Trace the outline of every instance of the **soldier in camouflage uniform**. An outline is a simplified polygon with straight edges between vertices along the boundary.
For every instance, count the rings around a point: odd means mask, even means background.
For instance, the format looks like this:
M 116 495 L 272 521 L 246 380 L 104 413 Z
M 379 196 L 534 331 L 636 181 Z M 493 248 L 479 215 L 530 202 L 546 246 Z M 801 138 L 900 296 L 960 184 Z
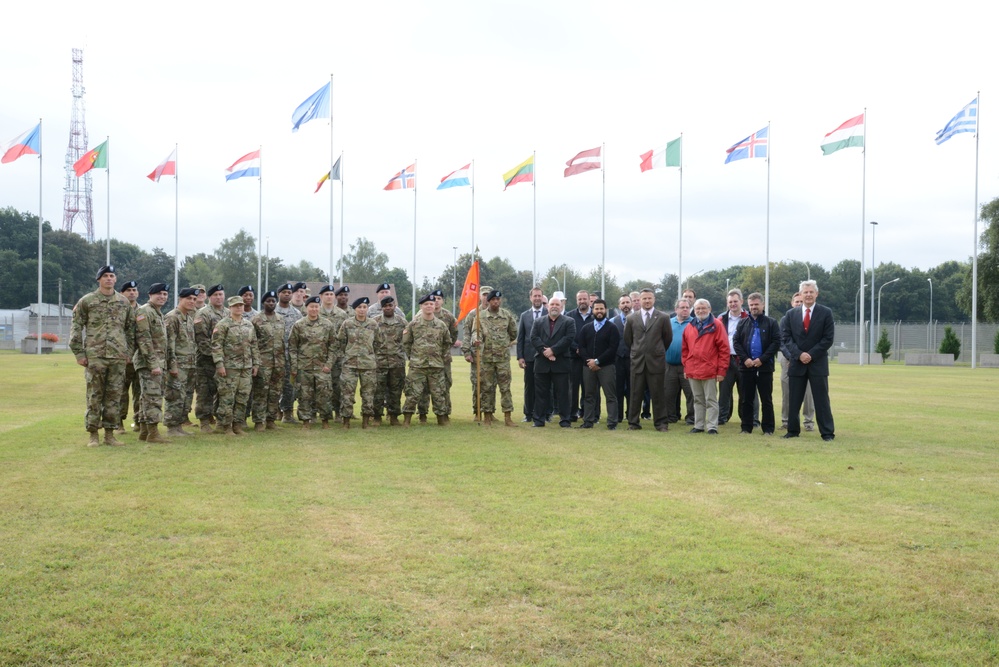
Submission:
M 218 393 L 216 367 L 212 355 L 212 333 L 217 323 L 226 317 L 224 285 L 218 284 L 207 288 L 208 303 L 195 313 L 194 325 L 197 349 L 196 391 L 197 389 L 196 417 L 200 422 L 200 430 L 204 433 L 212 432 L 211 425 L 215 420 L 218 398 Z
M 335 336 L 343 322 L 354 315 L 338 307 L 336 294 L 334 286 L 330 284 L 319 289 L 319 296 L 321 300 L 319 316 L 330 321 L 333 326 L 333 332 Z M 340 381 L 342 361 L 338 352 L 330 373 L 331 377 L 331 410 L 339 417 L 341 395 L 340 388 Z M 349 291 L 348 287 L 344 286 L 340 289 Z
M 388 296 L 381 299 L 381 313 L 372 319 L 377 324 L 376 345 L 378 352 L 376 359 L 377 365 L 377 386 L 374 409 L 374 420 L 380 425 L 383 407 L 390 418 L 390 425 L 399 426 L 398 416 L 401 412 L 401 398 L 406 377 L 406 356 L 402 345 L 403 333 L 406 327 L 405 316 L 397 311 L 394 297 Z
M 331 400 L 331 371 L 336 354 L 337 343 L 332 321 L 319 316 L 321 297 L 311 297 L 305 302 L 307 316 L 295 323 L 291 331 L 288 344 L 292 376 L 298 399 L 298 416 L 307 431 L 319 413 L 324 430 L 329 428 L 329 421 L 332 417 Z
M 354 317 L 344 322 L 337 333 L 338 351 L 343 360 L 341 380 L 341 416 L 345 430 L 350 428 L 356 389 L 359 381 L 361 387 L 362 411 L 362 428 L 367 428 L 374 413 L 374 401 L 377 383 L 376 340 L 377 325 L 367 318 L 368 297 L 361 297 L 353 302 Z
M 276 314 L 277 294 L 273 291 L 268 291 L 262 296 L 262 311 L 252 318 L 251 322 L 255 330 L 260 359 L 260 363 L 257 374 L 253 379 L 252 396 L 254 429 L 258 431 L 276 429 L 275 422 L 279 416 L 279 404 L 284 381 L 285 361 L 284 319 Z
M 186 401 L 189 391 L 194 385 L 197 368 L 197 348 L 193 323 L 197 296 L 200 290 L 193 288 L 180 289 L 178 306 L 163 318 L 167 334 L 167 365 L 169 376 L 166 381 L 166 406 L 164 416 L 164 423 L 167 428 L 167 435 L 181 437 L 191 435 L 181 428 L 187 417 Z
M 373 320 L 377 315 L 381 314 L 381 300 L 391 295 L 391 285 L 387 283 L 382 283 L 376 286 L 376 292 L 375 297 L 369 307 L 368 312 L 368 319 Z
M 116 276 L 114 266 L 107 265 L 97 271 L 98 289 L 82 297 L 73 309 L 72 327 L 69 344 L 78 364 L 84 367 L 87 387 L 87 406 L 85 426 L 90 435 L 88 446 L 99 446 L 98 430 L 103 427 L 105 431 L 105 445 L 122 445 L 113 435 L 120 421 L 120 403 L 127 360 L 134 344 L 135 315 L 127 299 L 115 291 Z
M 482 408 L 484 415 L 484 421 L 487 425 L 492 423 L 496 404 L 496 391 L 498 386 L 500 391 L 502 408 L 507 426 L 518 426 L 512 420 L 513 401 L 511 392 L 510 345 L 516 341 L 517 333 L 517 320 L 512 313 L 501 307 L 502 293 L 498 290 L 492 290 L 487 294 L 488 308 L 481 313 L 479 328 L 472 332 L 472 348 L 476 350 L 481 349 L 480 363 L 482 367 L 481 386 Z
M 408 427 L 411 423 L 412 416 L 420 398 L 428 392 L 431 397 L 439 425 L 443 426 L 449 424 L 446 380 L 444 376 L 445 360 L 449 355 L 452 342 L 451 333 L 445 323 L 434 315 L 434 296 L 429 294 L 419 300 L 420 313 L 414 321 L 404 330 L 403 341 L 404 350 L 410 360 L 409 373 L 406 379 L 406 402 L 404 408 L 404 425 Z
M 147 303 L 137 309 L 135 317 L 135 351 L 133 357 L 133 363 L 139 377 L 141 389 L 140 410 L 138 417 L 140 428 L 139 439 L 150 443 L 165 444 L 170 442 L 159 433 L 158 427 L 163 415 L 162 408 L 165 391 L 167 366 L 167 338 L 162 309 L 169 296 L 169 287 L 164 283 L 155 283 L 149 287 Z
M 212 355 L 216 368 L 218 387 L 217 425 L 214 432 L 229 435 L 243 435 L 243 424 L 235 416 L 246 414 L 246 405 L 249 400 L 253 377 L 258 373 L 259 360 L 255 330 L 251 323 L 243 318 L 244 307 L 242 299 L 237 295 L 228 300 L 229 316 L 219 321 L 214 328 L 212 338 Z
M 470 311 L 463 321 L 463 334 L 461 346 L 461 350 L 465 359 L 470 365 L 470 379 L 472 386 L 472 404 L 473 414 L 478 414 L 480 410 L 477 400 L 476 388 L 477 384 L 477 360 L 471 345 L 473 329 L 476 325 L 476 316 L 479 311 L 484 311 L 488 306 L 488 294 L 492 291 L 492 287 L 484 285 L 480 287 L 480 298 L 479 307 Z
M 126 365 L 124 384 L 120 402 L 120 423 L 116 433 L 125 434 L 124 424 L 128 414 L 129 402 L 129 389 L 131 388 L 133 404 L 133 414 L 137 415 L 139 411 L 140 389 L 138 380 L 131 359 L 131 354 Z M 136 281 L 126 281 L 119 291 L 128 300 L 134 314 L 138 307 L 138 286 Z M 140 427 L 136 421 L 133 425 L 133 431 L 138 432 Z
M 452 347 L 458 340 L 458 324 L 453 314 L 443 308 L 444 296 L 442 290 L 438 289 L 430 293 L 434 298 L 434 316 L 448 324 Z M 452 367 L 452 356 L 450 352 L 445 356 L 444 363 L 445 379 L 447 390 L 446 397 L 447 414 L 451 415 L 451 397 L 450 393 L 453 382 Z M 430 404 L 429 389 L 425 389 L 420 399 L 418 409 L 420 422 L 425 424 Z
M 190 421 L 190 417 L 193 407 L 193 402 L 195 391 L 197 384 L 197 366 L 193 375 L 195 380 L 190 384 L 185 403 L 184 410 L 185 419 L 182 426 L 193 426 L 194 424 Z M 199 291 L 195 301 L 195 316 L 200 309 L 204 306 L 207 299 L 206 287 L 201 284 L 195 284 L 190 287 Z M 196 353 L 196 362 L 197 360 L 197 351 Z
M 287 283 L 278 288 L 278 303 L 275 312 L 282 317 L 285 325 L 284 341 L 285 345 L 285 368 L 284 383 L 280 403 L 283 423 L 294 424 L 298 423 L 294 416 L 293 411 L 295 399 L 294 388 L 291 380 L 290 359 L 287 348 L 288 340 L 292 326 L 304 315 L 292 302 L 293 297 L 297 292 L 297 286 L 293 283 Z
M 348 318 L 353 316 L 353 308 L 349 305 L 350 293 L 350 287 L 347 285 L 343 285 L 335 291 L 336 307 Z

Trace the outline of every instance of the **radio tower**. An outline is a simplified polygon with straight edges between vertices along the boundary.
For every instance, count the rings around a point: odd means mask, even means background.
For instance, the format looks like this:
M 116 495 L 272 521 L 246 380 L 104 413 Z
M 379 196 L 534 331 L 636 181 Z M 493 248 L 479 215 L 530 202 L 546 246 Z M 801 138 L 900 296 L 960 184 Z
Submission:
M 77 177 L 72 166 L 88 151 L 88 135 L 86 127 L 83 76 L 83 50 L 74 48 L 72 52 L 73 68 L 73 104 L 69 137 L 65 166 L 66 172 L 66 183 L 64 191 L 63 231 L 73 231 L 74 222 L 79 219 L 85 228 L 87 242 L 94 242 L 94 233 L 92 203 L 92 188 L 91 173 L 87 173 L 82 177 Z

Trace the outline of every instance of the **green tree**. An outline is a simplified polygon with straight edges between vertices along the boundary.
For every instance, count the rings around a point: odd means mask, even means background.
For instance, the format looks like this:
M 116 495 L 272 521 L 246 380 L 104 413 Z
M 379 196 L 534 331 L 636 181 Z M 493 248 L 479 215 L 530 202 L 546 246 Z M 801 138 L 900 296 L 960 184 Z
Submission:
M 978 316 L 988 321 L 999 321 L 999 197 L 982 206 L 980 219 L 985 226 L 980 238 L 980 251 L 978 255 L 978 285 L 977 296 Z M 971 313 L 972 291 L 972 268 L 969 264 L 957 301 L 966 312 Z
M 961 345 L 960 341 L 954 333 L 951 326 L 946 326 L 944 335 L 939 350 L 940 354 L 953 354 L 956 361 L 958 359 L 960 352 Z
M 378 251 L 374 243 L 360 236 L 355 243 L 350 243 L 349 252 L 344 255 L 342 265 L 337 261 L 338 271 L 346 283 L 372 283 L 389 282 L 386 277 L 388 269 L 388 255 Z
M 999 354 L 999 329 L 998 328 L 995 336 L 994 339 L 994 353 Z
M 891 351 L 892 345 L 889 339 L 887 329 L 882 327 L 881 333 L 874 350 L 882 356 L 882 362 L 886 361 L 891 355 Z

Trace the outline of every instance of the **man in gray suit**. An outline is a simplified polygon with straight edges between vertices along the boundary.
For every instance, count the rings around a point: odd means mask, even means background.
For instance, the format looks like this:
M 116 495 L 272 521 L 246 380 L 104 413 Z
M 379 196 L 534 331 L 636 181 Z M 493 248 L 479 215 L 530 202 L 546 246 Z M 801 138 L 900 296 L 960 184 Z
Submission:
M 524 400 L 523 404 L 524 422 L 533 420 L 535 396 L 534 360 L 535 352 L 530 343 L 531 330 L 535 321 L 543 318 L 549 313 L 544 304 L 543 292 L 540 287 L 535 286 L 530 292 L 529 296 L 532 307 L 523 312 L 520 316 L 519 320 L 516 345 L 516 354 L 519 366 L 524 370 Z
M 560 428 L 571 428 L 571 414 L 569 390 L 570 350 L 576 334 L 575 323 L 572 318 L 562 315 L 564 298 L 561 292 L 556 292 L 548 303 L 548 316 L 534 321 L 531 332 L 531 347 L 534 352 L 535 401 L 533 419 L 533 427 L 544 427 L 549 409 L 550 398 L 553 387 L 560 416 Z
M 654 423 L 656 431 L 667 432 L 668 426 L 665 392 L 666 350 L 672 342 L 672 327 L 667 314 L 655 308 L 655 294 L 652 288 L 644 288 L 640 294 L 640 309 L 628 316 L 625 326 L 624 341 L 630 350 L 631 372 L 631 390 L 628 407 L 629 430 L 641 430 L 640 418 L 642 397 L 647 388 L 650 392 Z

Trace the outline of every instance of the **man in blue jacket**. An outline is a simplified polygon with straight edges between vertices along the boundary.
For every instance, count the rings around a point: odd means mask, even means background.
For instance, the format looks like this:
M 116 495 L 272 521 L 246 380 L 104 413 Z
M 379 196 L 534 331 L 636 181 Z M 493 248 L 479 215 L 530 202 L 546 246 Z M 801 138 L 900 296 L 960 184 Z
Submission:
M 739 414 L 741 422 L 741 433 L 748 434 L 752 432 L 754 419 L 754 399 L 758 392 L 762 411 L 761 426 L 764 435 L 774 435 L 775 421 L 772 396 L 775 358 L 780 349 L 781 337 L 778 321 L 764 314 L 764 297 L 759 293 L 753 293 L 748 296 L 749 316 L 740 320 L 732 341 L 738 358 L 739 376 Z
M 681 417 L 680 404 L 681 391 L 685 398 L 686 408 L 686 423 L 693 425 L 694 418 L 693 393 L 684 372 L 681 355 L 682 347 L 683 330 L 693 320 L 690 316 L 691 302 L 684 298 L 680 298 L 675 305 L 675 314 L 670 320 L 673 332 L 672 342 L 666 351 L 666 360 L 665 389 L 666 397 L 667 417 L 668 423 L 677 423 Z

